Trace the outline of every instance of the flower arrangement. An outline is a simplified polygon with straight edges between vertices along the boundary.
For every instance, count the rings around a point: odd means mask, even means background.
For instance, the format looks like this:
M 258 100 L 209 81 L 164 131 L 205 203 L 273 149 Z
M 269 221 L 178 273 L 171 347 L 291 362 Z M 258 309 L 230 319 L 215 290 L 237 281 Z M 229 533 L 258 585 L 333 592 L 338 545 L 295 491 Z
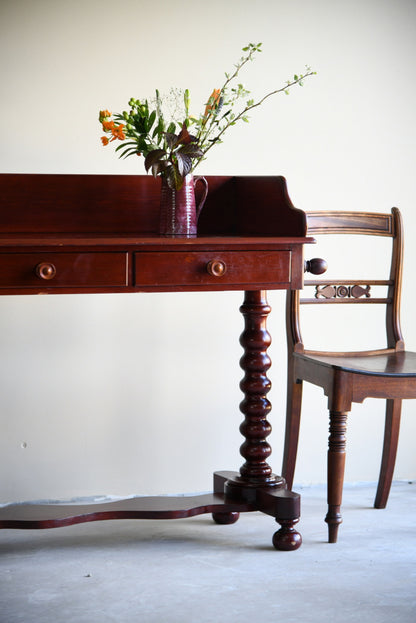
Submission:
M 244 54 L 235 65 L 232 73 L 226 73 L 223 85 L 219 88 L 213 90 L 205 105 L 204 111 L 198 118 L 190 115 L 190 95 L 188 90 L 171 89 L 169 96 L 164 99 L 157 89 L 153 100 L 142 100 L 131 98 L 129 102 L 130 111 L 112 114 L 107 110 L 100 111 L 99 121 L 105 134 L 101 139 L 104 146 L 116 140 L 123 142 L 115 148 L 121 158 L 125 158 L 135 154 L 144 156 L 144 164 L 147 172 L 151 171 L 154 176 L 163 176 L 171 188 L 180 189 L 186 175 L 192 172 L 215 144 L 220 144 L 226 131 L 240 121 L 249 122 L 248 113 L 273 95 L 280 93 L 289 94 L 289 89 L 295 85 L 302 86 L 304 79 L 316 73 L 307 66 L 304 74 L 296 75 L 283 86 L 275 89 L 256 101 L 250 97 L 250 93 L 237 79 L 243 67 L 261 51 L 261 43 L 255 44 L 249 43 L 243 50 Z M 166 98 L 168 105 L 174 103 L 170 121 L 166 121 Z

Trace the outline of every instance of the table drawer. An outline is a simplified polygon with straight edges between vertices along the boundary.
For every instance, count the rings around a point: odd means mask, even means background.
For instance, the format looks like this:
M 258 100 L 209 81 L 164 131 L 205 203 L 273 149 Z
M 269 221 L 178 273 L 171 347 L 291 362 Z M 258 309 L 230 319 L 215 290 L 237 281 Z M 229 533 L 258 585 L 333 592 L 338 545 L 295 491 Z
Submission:
M 0 253 L 0 287 L 35 288 L 44 286 L 48 288 L 73 287 L 125 286 L 127 282 L 127 253 L 73 253 L 39 252 L 37 253 Z
M 134 261 L 136 286 L 195 286 L 200 285 L 249 286 L 253 284 L 269 285 L 284 284 L 289 284 L 291 275 L 291 250 L 241 252 L 237 251 L 169 252 L 169 259 L 164 252 L 146 252 L 136 253 Z

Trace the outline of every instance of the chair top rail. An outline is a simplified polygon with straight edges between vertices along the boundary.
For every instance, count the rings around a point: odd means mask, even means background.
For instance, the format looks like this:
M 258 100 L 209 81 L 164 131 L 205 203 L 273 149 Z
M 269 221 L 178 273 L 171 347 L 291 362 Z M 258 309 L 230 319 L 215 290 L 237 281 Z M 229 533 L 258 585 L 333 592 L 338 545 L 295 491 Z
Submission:
M 391 214 L 364 212 L 330 211 L 307 212 L 307 229 L 308 235 L 325 234 L 358 234 L 388 236 L 394 236 L 394 220 Z

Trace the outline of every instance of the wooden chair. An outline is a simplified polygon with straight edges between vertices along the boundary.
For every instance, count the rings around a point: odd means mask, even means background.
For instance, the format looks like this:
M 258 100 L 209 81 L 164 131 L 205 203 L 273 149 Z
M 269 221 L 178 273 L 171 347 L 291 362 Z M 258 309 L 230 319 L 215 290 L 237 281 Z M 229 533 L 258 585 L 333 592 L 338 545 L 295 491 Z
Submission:
M 282 473 L 291 490 L 294 476 L 300 422 L 303 380 L 322 387 L 328 399 L 330 426 L 328 457 L 328 511 L 325 520 L 328 524 L 329 542 L 336 542 L 339 525 L 342 521 L 341 508 L 345 461 L 347 416 L 354 402 L 362 403 L 367 396 L 386 399 L 384 443 L 379 481 L 374 506 L 381 509 L 386 506 L 392 479 L 398 441 L 402 399 L 416 398 L 416 353 L 405 350 L 400 324 L 400 307 L 403 243 L 401 214 L 396 207 L 388 214 L 353 212 L 315 212 L 307 214 L 308 234 L 319 239 L 320 234 L 358 234 L 366 236 L 386 236 L 392 238 L 392 252 L 389 278 L 385 280 L 324 280 L 305 281 L 305 289 L 311 285 L 315 290 L 313 298 L 303 298 L 305 291 L 288 291 L 287 297 L 288 383 L 286 431 Z M 386 343 L 381 349 L 353 352 L 328 352 L 305 349 L 301 334 L 299 314 L 301 304 L 332 305 L 332 311 L 339 310 L 339 304 L 355 305 L 382 304 L 386 306 Z M 320 274 L 325 271 L 324 260 L 311 260 L 309 267 L 311 273 Z M 386 293 L 382 298 L 372 297 L 372 286 L 384 286 Z M 364 242 L 369 239 L 353 238 Z

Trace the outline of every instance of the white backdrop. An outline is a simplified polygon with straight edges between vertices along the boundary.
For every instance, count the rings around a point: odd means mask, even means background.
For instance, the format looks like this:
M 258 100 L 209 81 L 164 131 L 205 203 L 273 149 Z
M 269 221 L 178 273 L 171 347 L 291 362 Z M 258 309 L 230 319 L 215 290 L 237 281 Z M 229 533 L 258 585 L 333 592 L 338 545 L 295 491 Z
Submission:
M 121 161 L 99 141 L 98 109 L 124 110 L 130 97 L 142 98 L 173 87 L 189 88 L 197 115 L 214 87 L 218 87 L 247 42 L 263 42 L 264 51 L 248 69 L 243 82 L 259 96 L 310 65 L 319 73 L 287 97 L 279 96 L 253 112 L 250 123 L 232 128 L 223 145 L 214 148 L 199 173 L 285 175 L 293 203 L 301 209 L 358 209 L 381 212 L 399 206 L 407 226 L 402 322 L 408 348 L 416 349 L 414 267 L 416 263 L 414 69 L 416 46 L 416 3 L 412 0 L 232 0 L 148 2 L 143 0 L 1 0 L 0 9 L 1 120 L 0 167 L 1 172 L 144 174 L 142 160 Z M 240 377 L 241 293 L 110 296 L 2 297 L 0 308 L 1 389 L 0 448 L 2 471 L 0 501 L 106 494 L 161 493 L 209 490 L 213 469 L 239 469 Z M 376 481 L 378 474 L 384 413 L 382 402 L 369 401 L 355 407 L 349 426 L 346 480 Z M 324 482 L 328 423 L 325 398 L 318 388 L 307 387 L 296 482 Z M 273 311 L 268 324 L 273 337 L 271 377 L 273 469 L 280 472 L 285 398 L 284 293 L 269 293 Z M 410 479 L 416 477 L 414 402 L 404 405 L 402 432 L 395 478 Z M 325 326 L 336 333 L 338 326 Z

